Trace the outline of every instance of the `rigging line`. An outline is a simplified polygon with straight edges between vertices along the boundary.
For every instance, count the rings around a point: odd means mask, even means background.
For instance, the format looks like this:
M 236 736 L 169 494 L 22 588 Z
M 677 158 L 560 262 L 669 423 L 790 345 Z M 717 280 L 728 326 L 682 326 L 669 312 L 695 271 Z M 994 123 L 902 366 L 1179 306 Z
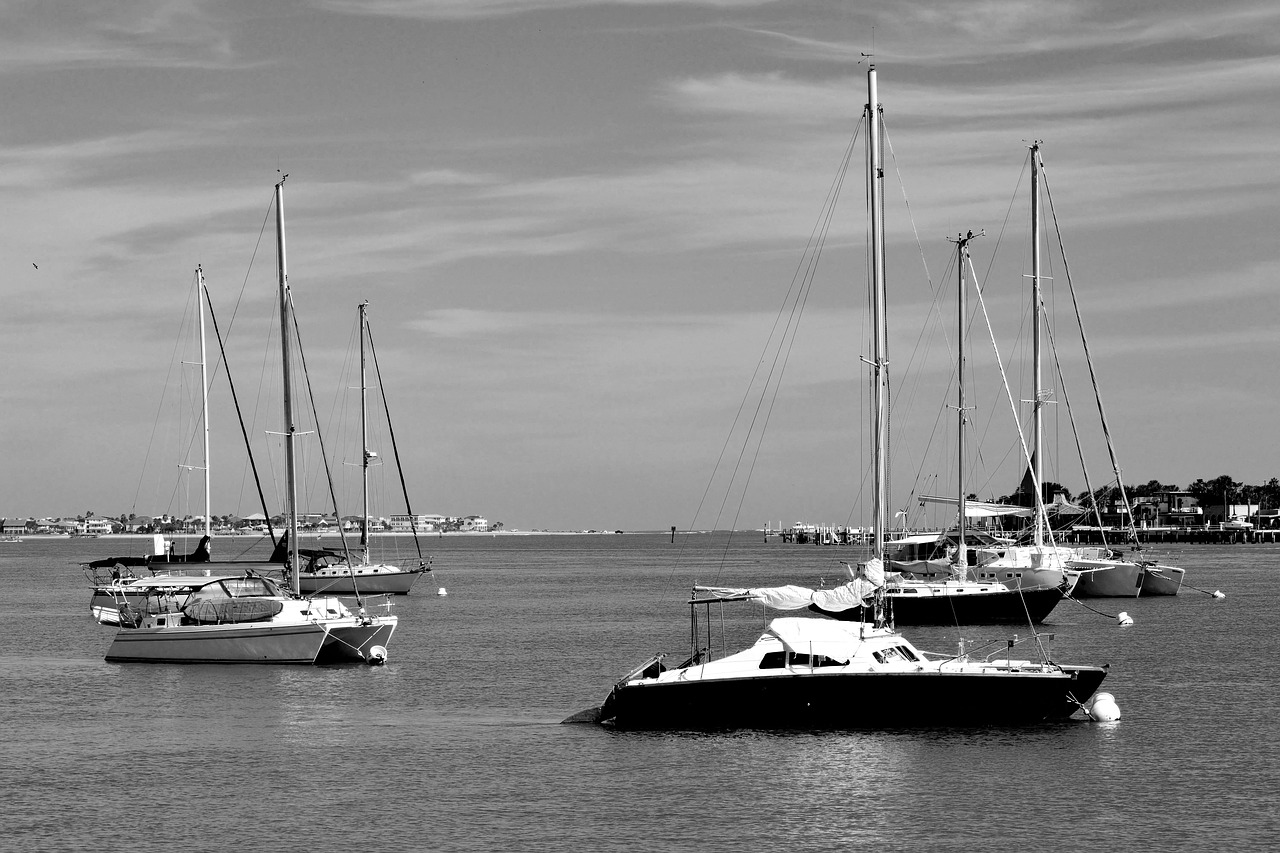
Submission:
M 927 260 L 914 216 L 891 142 L 888 136 L 887 128 L 882 118 L 881 125 L 886 145 L 898 179 L 898 183 L 908 215 L 927 285 L 932 296 L 931 311 L 941 314 L 940 302 L 942 298 L 942 290 L 934 285 L 928 267 Z M 910 375 L 912 366 L 920 349 L 920 341 L 923 337 L 923 326 L 903 374 Z
M 894 171 L 898 178 L 898 182 L 918 250 L 928 286 L 931 291 L 937 292 L 929 273 L 927 262 L 917 226 L 906 191 L 905 186 L 888 133 L 887 127 L 882 116 L 880 124 L 885 145 L 889 152 L 890 158 L 894 165 Z
M 1019 440 L 1028 468 L 1032 468 L 1029 450 L 1022 429 L 1018 414 L 999 352 L 981 288 L 975 284 L 974 288 L 990 338 L 1003 382 L 1006 394 L 1017 430 Z M 1050 541 L 1050 545 L 1054 545 L 1052 529 L 1048 522 L 1047 512 L 1044 507 L 1041 485 L 1032 470 L 1031 477 L 1035 493 L 1035 508 L 1045 526 Z M 974 272 L 971 260 L 970 271 Z
M 228 339 L 231 333 L 238 310 L 243 301 L 249 279 L 262 241 L 270 220 L 275 201 L 274 188 L 268 201 L 260 231 L 248 264 L 246 270 L 241 289 L 234 304 L 231 318 L 228 324 Z
M 934 423 L 924 450 L 918 457 L 919 463 L 903 509 L 910 518 L 911 507 L 921 490 L 921 478 L 931 476 L 924 473 L 931 449 L 941 430 L 945 412 L 945 405 L 936 409 Z M 948 341 L 949 352 L 949 333 L 942 321 L 941 303 L 942 293 L 940 288 L 934 292 L 933 304 L 916 342 L 915 351 L 920 350 L 920 341 L 924 339 L 924 333 L 931 323 L 936 327 L 942 324 L 944 340 Z M 918 378 L 913 384 L 913 390 L 909 396 L 908 411 L 915 407 L 914 399 L 919 390 L 919 382 Z M 950 387 L 955 375 L 956 363 L 952 358 L 951 363 L 951 372 L 948 377 L 946 385 Z M 944 270 L 944 277 L 949 277 L 951 268 L 950 259 Z M 912 364 L 916 358 L 913 352 Z
M 378 384 L 379 394 L 382 401 L 387 421 L 388 432 L 394 455 L 405 502 L 406 512 L 409 517 L 411 530 L 419 561 L 419 566 L 426 571 L 430 571 L 430 567 L 424 559 L 418 535 L 416 517 L 413 512 L 407 487 L 389 408 L 385 394 L 385 390 L 371 330 L 366 320 L 366 337 L 373 363 Z
M 882 278 L 881 285 L 882 317 L 884 324 L 882 359 L 883 385 L 882 401 L 884 416 L 883 479 L 878 500 L 884 501 L 881 515 L 886 515 L 893 503 L 892 497 L 893 471 L 893 404 L 891 362 L 892 342 L 888 334 L 890 309 L 885 283 Z M 882 269 L 887 275 L 885 236 L 883 226 L 880 230 L 880 256 L 882 260 Z M 888 146 L 888 134 L 885 126 L 881 120 L 878 124 L 881 152 Z M 885 195 L 882 191 L 879 195 L 880 206 L 879 223 L 886 222 L 886 202 Z M 900 179 L 899 185 L 909 212 L 909 202 L 906 197 L 905 188 Z M 887 536 L 887 531 L 881 530 L 880 535 L 882 543 Z M 883 119 L 883 110 L 879 116 Z
M 991 281 L 995 260 L 999 255 L 1004 237 L 1008 230 L 1014 207 L 1023 178 L 1026 173 L 1029 160 L 1024 158 L 1023 167 L 1006 209 L 1006 213 L 1000 228 L 995 236 L 995 243 L 983 277 L 980 284 L 975 286 L 984 293 Z M 984 432 L 984 437 L 994 422 L 994 409 L 989 414 Z M 974 443 L 978 459 L 982 459 L 981 440 Z M 979 281 L 975 273 L 975 282 Z M 972 259 L 970 265 L 972 269 Z
M 750 434 L 757 435 L 755 450 L 747 469 L 746 479 L 742 486 L 732 526 L 736 528 L 746 496 L 763 443 L 795 340 L 807 300 L 811 293 L 818 261 L 827 236 L 849 160 L 847 157 L 839 174 L 837 186 L 831 200 L 819 239 L 810 258 L 797 299 L 792 308 L 792 321 L 790 317 L 787 326 L 791 333 L 788 341 L 784 332 L 779 351 L 774 354 L 778 377 L 773 382 L 772 396 L 768 394 L 769 383 L 767 379 L 748 430 L 748 436 L 730 482 L 730 489 L 735 480 L 748 446 Z M 766 397 L 769 396 L 769 404 L 758 433 L 754 430 Z M 727 558 L 729 543 L 727 539 L 724 554 Z M 730 491 L 726 489 L 726 502 Z M 785 345 L 785 357 L 781 350 Z M 775 371 L 771 368 L 770 379 Z
M 248 433 L 225 353 L 225 345 L 206 286 L 205 298 L 215 334 L 222 357 L 227 369 L 227 378 L 245 446 L 247 456 L 253 473 L 253 477 L 273 547 L 278 544 L 261 484 Z
M 339 454 L 345 458 L 344 449 L 348 447 L 349 436 L 347 419 L 340 417 L 341 412 L 350 412 L 353 407 L 350 403 L 353 390 L 357 390 L 352 383 L 359 381 L 351 378 L 358 369 L 359 335 L 359 321 L 351 326 L 340 374 L 339 393 L 334 395 L 326 426 L 329 430 Z M 343 487 L 342 505 L 349 506 L 353 501 L 345 473 L 338 478 Z M 357 464 L 343 461 L 340 465 L 339 469 L 348 464 Z M 364 464 L 362 447 L 360 451 L 361 460 L 360 465 Z M 355 501 L 362 503 L 362 498 Z M 342 518 L 337 518 L 340 525 Z
M 184 461 L 180 461 L 178 467 L 182 473 L 174 481 L 167 503 L 168 508 L 179 511 L 185 511 L 186 515 L 190 515 L 190 466 Z M 186 307 L 175 342 L 175 351 L 170 370 L 171 376 L 173 363 L 179 364 L 183 369 L 188 365 L 177 351 L 181 341 L 188 340 L 189 332 L 186 319 L 193 313 L 191 297 L 188 295 Z M 181 425 L 182 420 L 186 412 L 185 400 L 181 389 L 189 387 L 185 379 L 185 371 L 180 370 L 178 383 L 180 391 L 174 406 L 179 412 L 176 439 L 179 443 L 185 431 Z M 187 433 L 187 444 L 178 455 L 181 460 L 189 460 L 192 446 L 196 440 L 198 430 L 193 419 L 191 432 Z M 183 500 L 179 500 L 177 496 L 185 482 L 186 494 Z M 169 383 L 166 377 L 166 389 Z M 199 306 L 195 310 L 203 310 Z
M 323 435 L 319 424 L 313 391 L 306 362 L 295 306 L 292 297 L 291 289 L 285 288 L 289 303 L 289 313 L 293 323 L 293 329 L 297 344 L 300 366 L 311 405 L 312 417 L 315 422 L 316 432 L 321 457 L 336 518 L 340 518 L 333 478 L 324 444 Z M 348 546 L 345 533 L 340 523 L 337 526 L 342 547 L 349 569 L 354 566 Z M 358 589 L 355 572 L 351 570 L 350 574 L 357 603 L 363 607 L 363 599 Z M 282 340 L 282 346 L 288 345 L 287 341 Z
M 760 392 L 760 398 L 738 454 L 738 460 L 731 475 L 713 527 L 717 525 L 723 516 L 727 502 L 754 430 L 754 425 L 759 416 L 759 411 L 778 365 L 778 358 L 790 332 L 794 342 L 794 324 L 802 293 L 812 283 L 808 270 L 812 269 L 816 242 L 824 240 L 834 209 L 834 201 L 838 193 L 861 127 L 860 121 L 845 151 L 842 163 L 829 189 L 817 222 L 811 232 L 804 251 L 793 274 L 791 282 L 744 394 L 735 417 L 694 515 L 689 531 L 693 529 L 709 494 L 751 396 L 751 391 L 756 385 L 761 369 L 776 339 L 778 349 L 770 363 L 770 368 Z M 789 316 L 779 337 L 778 325 L 785 313 Z M 686 543 L 682 541 L 681 551 L 672 567 L 673 575 Z M 790 303 L 792 307 L 788 314 L 786 306 Z
M 1109 456 L 1128 521 L 1130 540 L 1140 551 L 1142 547 L 1133 524 L 1133 514 L 1129 499 L 1123 483 L 1121 470 L 1116 455 L 1094 367 L 1072 278 L 1070 272 L 1060 228 L 1048 183 L 1047 175 L 1041 159 L 1040 172 L 1056 234 L 1072 304 L 1080 333 L 1083 348 Z
M 1072 408 L 1069 399 L 1065 377 L 1056 344 L 1056 339 L 1053 331 L 1052 324 L 1046 324 L 1050 347 L 1058 374 L 1059 386 L 1063 396 L 1063 404 L 1066 408 L 1080 462 L 1086 490 L 1089 494 L 1093 495 L 1093 490 L 1084 453 L 1081 444 L 1080 435 Z M 1103 547 L 1107 546 L 1106 533 L 1096 501 L 1094 501 L 1094 512 L 1101 533 Z
M 263 397 L 269 382 L 273 388 L 279 387 L 274 384 L 280 381 L 280 376 L 273 370 L 269 371 L 268 367 L 273 341 L 280 324 L 276 322 L 279 310 L 277 300 L 271 300 L 271 317 L 263 347 L 263 355 L 259 363 L 259 379 L 257 384 L 258 392 L 254 401 L 255 405 L 250 425 L 256 430 L 257 417 L 263 406 Z M 278 457 L 272 458 L 272 443 L 267 441 L 266 446 L 275 495 L 281 506 L 286 502 L 282 495 L 282 488 L 278 465 Z M 242 478 L 241 495 L 243 495 L 244 485 Z M 288 522 L 285 518 L 286 530 Z
M 909 199 L 887 127 L 882 115 L 880 124 L 884 146 L 888 150 L 906 210 L 928 288 L 932 296 L 930 317 L 936 312 L 939 322 L 941 314 L 940 301 L 942 297 L 941 289 L 935 286 L 929 270 L 919 231 Z M 925 328 L 929 325 L 928 318 L 922 327 L 904 370 L 904 375 L 913 375 L 912 368 L 920 351 Z M 912 384 L 913 389 L 906 400 L 906 411 L 910 412 L 914 407 L 916 394 L 920 388 L 918 377 Z M 894 454 L 890 443 L 889 465 Z M 916 475 L 918 484 L 919 468 Z M 944 341 L 947 334 L 944 330 Z
M 152 428 L 144 458 L 144 463 L 140 471 L 134 498 L 130 511 L 136 512 L 137 507 L 143 481 L 146 475 L 147 463 L 154 445 L 161 413 L 164 409 L 165 399 L 165 390 L 162 390 L 153 421 Z M 179 326 L 179 334 L 175 336 L 173 348 L 166 375 L 163 389 L 169 389 L 175 361 L 180 360 L 178 355 L 182 333 L 182 323 L 185 323 L 185 318 Z M 188 296 L 188 307 L 190 304 L 190 296 Z M 174 499 L 171 493 L 170 502 Z
M 751 423 L 722 504 L 722 513 L 751 443 L 751 436 L 756 435 L 754 451 L 747 466 L 746 475 L 739 492 L 739 498 L 731 526 L 731 532 L 721 557 L 721 566 L 716 575 L 717 582 L 727 559 L 732 533 L 737 527 L 768 427 L 781 387 L 782 381 L 796 337 L 800 320 L 811 291 L 818 258 L 829 230 L 830 214 L 822 232 L 822 236 L 806 270 L 803 286 L 799 294 L 802 300 L 793 305 L 794 322 L 787 322 L 791 332 L 789 343 L 785 338 L 780 343 L 780 349 L 775 355 L 777 378 L 773 382 L 770 396 L 768 380 L 762 390 Z M 760 420 L 761 408 L 764 408 L 764 418 L 758 431 L 754 428 Z M 829 211 L 834 212 L 834 199 Z M 781 350 L 785 346 L 785 357 Z M 769 404 L 765 408 L 766 397 Z M 771 368 L 770 379 L 774 372 Z
M 804 251 L 793 274 L 789 288 L 784 298 L 752 375 L 745 390 L 733 422 L 723 444 L 718 458 L 688 529 L 693 529 L 709 494 L 711 487 L 720 468 L 733 436 L 751 397 L 751 390 L 755 385 L 761 369 L 772 346 L 779 322 L 786 311 L 786 306 L 791 302 L 807 256 L 811 251 L 818 231 L 821 226 L 822 213 L 812 229 Z M 834 181 L 824 201 L 822 210 L 826 210 L 835 189 Z M 857 138 L 857 128 L 853 139 Z M 851 139 L 850 148 L 854 145 Z

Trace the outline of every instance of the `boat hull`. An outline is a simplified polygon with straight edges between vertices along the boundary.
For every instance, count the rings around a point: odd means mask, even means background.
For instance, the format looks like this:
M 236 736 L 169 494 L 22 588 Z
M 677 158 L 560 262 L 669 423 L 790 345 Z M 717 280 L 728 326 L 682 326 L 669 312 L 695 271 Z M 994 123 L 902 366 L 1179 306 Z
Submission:
M 1071 567 L 1081 573 L 1073 594 L 1078 597 L 1112 597 L 1173 596 L 1178 594 L 1185 570 L 1173 567 L 1145 565 L 1134 563 L 1121 563 L 1094 567 L 1087 564 Z
M 398 622 L 396 616 L 381 617 L 370 624 L 363 624 L 358 621 L 354 625 L 333 626 L 316 659 L 316 663 L 364 662 L 370 660 L 370 650 L 377 646 L 387 647 Z
M 299 573 L 300 592 L 305 595 L 314 594 L 341 595 L 408 595 L 415 581 L 425 572 L 414 570 L 384 571 L 373 573 L 358 573 L 353 577 L 350 573 L 332 574 Z
M 929 625 L 1034 624 L 1042 623 L 1064 597 L 1062 589 L 1054 587 L 987 593 L 972 593 L 942 596 L 912 596 L 908 594 L 888 594 L 895 624 L 912 626 Z
M 875 672 L 802 674 L 770 677 L 627 683 L 616 686 L 600 710 L 599 721 L 623 728 L 882 728 L 925 725 L 997 725 L 1028 724 L 1071 717 L 1094 693 L 1107 675 L 1104 667 L 1069 666 L 1050 672 Z
M 122 628 L 116 635 L 106 655 L 108 662 L 187 663 L 259 663 L 310 664 L 316 661 L 326 643 L 330 641 L 330 632 L 320 622 L 288 625 L 257 625 L 247 626 L 240 624 L 169 626 L 149 628 Z

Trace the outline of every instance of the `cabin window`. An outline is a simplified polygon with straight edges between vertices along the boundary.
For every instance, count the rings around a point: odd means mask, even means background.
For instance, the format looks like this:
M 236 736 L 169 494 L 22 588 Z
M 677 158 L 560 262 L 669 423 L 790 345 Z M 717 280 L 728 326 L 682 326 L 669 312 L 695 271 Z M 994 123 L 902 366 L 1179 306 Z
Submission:
M 790 667 L 802 667 L 806 668 L 815 667 L 842 666 L 843 663 L 824 655 L 791 654 L 789 663 Z M 763 657 L 759 666 L 760 669 L 779 669 L 788 666 L 787 651 L 767 652 Z
M 908 648 L 904 646 L 895 646 L 873 653 L 876 660 L 881 663 L 902 662 L 913 662 L 918 659 L 913 652 Z
M 233 598 L 244 597 L 271 596 L 273 592 L 262 578 L 254 577 L 226 579 L 221 583 L 228 595 Z

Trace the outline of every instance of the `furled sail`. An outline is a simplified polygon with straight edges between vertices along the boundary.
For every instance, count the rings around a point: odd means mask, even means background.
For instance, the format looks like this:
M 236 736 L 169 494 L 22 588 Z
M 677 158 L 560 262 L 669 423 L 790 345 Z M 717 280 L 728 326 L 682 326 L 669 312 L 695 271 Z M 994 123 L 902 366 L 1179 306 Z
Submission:
M 796 585 L 752 588 L 696 587 L 697 591 L 713 598 L 748 598 L 776 610 L 797 610 L 815 606 L 824 611 L 838 612 L 869 605 L 870 600 L 876 589 L 884 584 L 884 570 L 882 561 L 874 559 L 859 566 L 859 570 L 852 580 L 837 587 L 816 590 Z

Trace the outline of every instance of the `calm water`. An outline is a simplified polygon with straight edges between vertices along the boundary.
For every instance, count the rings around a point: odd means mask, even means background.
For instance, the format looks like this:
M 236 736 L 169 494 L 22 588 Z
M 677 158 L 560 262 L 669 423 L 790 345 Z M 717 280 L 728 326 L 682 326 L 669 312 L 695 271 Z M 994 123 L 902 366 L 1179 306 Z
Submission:
M 1114 665 L 1104 688 L 1116 696 L 1124 718 L 1115 724 L 1076 722 L 1023 729 L 946 729 L 947 707 L 938 707 L 938 729 L 861 732 L 622 733 L 558 721 L 603 699 L 614 680 L 656 650 L 682 661 L 688 652 L 687 591 L 693 580 L 737 585 L 838 579 L 850 551 L 760 542 L 759 536 L 698 536 L 672 546 L 665 535 L 455 537 L 427 541 L 447 597 L 438 597 L 430 579 L 395 606 L 401 621 L 385 668 L 341 668 L 118 665 L 102 661 L 113 631 L 91 621 L 79 559 L 137 550 L 130 540 L 0 543 L 0 740 L 0 850 L 265 850 L 832 850 L 874 846 L 880 850 L 1273 850 L 1280 832 L 1276 715 L 1280 546 L 1184 547 L 1161 556 L 1187 568 L 1186 583 L 1228 594 L 1224 601 L 1186 588 L 1177 599 L 1092 600 L 1108 616 L 1125 609 L 1134 627 L 1064 602 L 1046 623 L 1058 661 Z M 749 643 L 767 619 L 748 605 L 725 623 L 731 645 Z M 917 628 L 908 635 L 927 650 L 952 650 L 960 632 Z M 968 628 L 967 640 L 1000 639 L 1001 628 Z

